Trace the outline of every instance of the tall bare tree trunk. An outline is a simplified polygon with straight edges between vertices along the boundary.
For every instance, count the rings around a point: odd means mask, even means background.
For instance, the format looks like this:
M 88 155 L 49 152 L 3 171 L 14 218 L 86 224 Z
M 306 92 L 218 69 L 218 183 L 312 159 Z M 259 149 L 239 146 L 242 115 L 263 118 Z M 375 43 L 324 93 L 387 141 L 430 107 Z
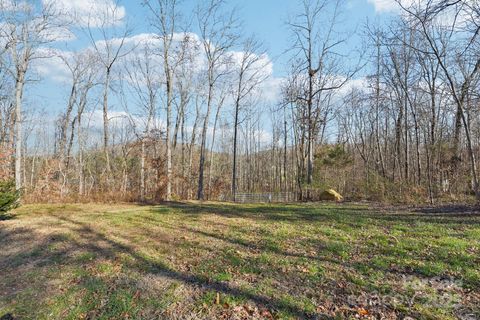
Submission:
M 222 101 L 218 104 L 215 116 L 212 137 L 212 141 L 210 149 L 210 160 L 209 171 L 208 194 L 208 198 L 210 198 L 211 192 L 212 172 L 214 156 L 214 147 L 216 134 L 216 130 L 220 112 L 223 102 L 223 98 Z
M 78 162 L 77 166 L 78 166 L 77 170 L 78 182 L 78 192 L 80 196 L 84 196 L 85 192 L 84 181 L 85 181 L 84 174 L 84 169 L 83 148 L 83 141 L 81 123 L 81 114 L 80 111 L 77 120 L 78 121 L 77 128 L 77 137 L 79 150 L 78 151 Z
M 204 176 L 206 152 L 206 138 L 210 115 L 213 99 L 213 84 L 210 84 L 208 92 L 207 109 L 202 128 L 201 137 L 200 153 L 199 170 L 198 186 L 197 195 L 197 200 L 204 200 Z
M 140 197 L 141 201 L 145 201 L 145 140 L 143 136 L 141 143 L 141 160 L 140 183 Z
M 22 188 L 22 144 L 23 140 L 22 131 L 22 101 L 24 81 L 25 74 L 20 70 L 16 83 L 15 94 L 15 99 L 16 103 L 15 108 L 15 163 L 15 181 L 16 189 L 19 190 Z
M 237 155 L 238 133 L 238 128 L 239 106 L 239 102 L 240 98 L 238 95 L 235 104 L 234 126 L 234 130 L 233 151 L 233 157 L 232 178 L 232 188 L 231 186 L 232 197 L 234 202 L 236 201 L 237 179 Z
M 166 82 L 167 90 L 167 115 L 166 142 L 167 177 L 166 196 L 166 200 L 169 201 L 171 200 L 172 190 L 171 192 L 172 180 L 172 150 L 170 133 L 171 131 L 171 116 L 172 110 L 173 88 L 173 81 L 170 70 L 166 71 L 167 84 Z M 167 60 L 169 59 L 166 55 L 165 59 L 167 64 L 165 68 L 169 69 Z
M 111 70 L 110 67 L 107 67 L 105 80 L 103 92 L 103 148 L 104 156 L 106 161 L 107 179 L 109 182 L 110 178 L 110 173 L 111 169 L 110 164 L 110 159 L 108 150 L 109 140 L 109 129 L 108 106 L 108 92 L 110 85 L 110 74 Z

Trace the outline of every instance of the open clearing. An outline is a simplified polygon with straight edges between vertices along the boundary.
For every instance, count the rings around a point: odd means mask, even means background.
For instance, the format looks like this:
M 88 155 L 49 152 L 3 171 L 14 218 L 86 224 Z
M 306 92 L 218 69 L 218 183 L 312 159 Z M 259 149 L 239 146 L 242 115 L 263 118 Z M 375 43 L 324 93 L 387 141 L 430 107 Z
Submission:
M 18 209 L 12 219 L 0 221 L 0 316 L 10 314 L 19 319 L 203 319 L 314 318 L 318 319 L 369 318 L 402 319 L 408 316 L 418 319 L 480 319 L 480 215 L 474 212 L 425 210 L 416 212 L 387 210 L 377 211 L 364 206 L 325 204 L 293 205 L 242 205 L 206 203 L 174 203 L 155 206 L 113 205 L 31 205 Z

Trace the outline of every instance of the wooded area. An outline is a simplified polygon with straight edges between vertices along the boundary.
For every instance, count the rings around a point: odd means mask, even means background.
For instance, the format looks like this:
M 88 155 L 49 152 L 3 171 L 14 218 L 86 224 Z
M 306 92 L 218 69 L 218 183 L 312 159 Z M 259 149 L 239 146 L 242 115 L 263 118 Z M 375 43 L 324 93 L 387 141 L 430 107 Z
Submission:
M 480 319 L 480 192 L 478 167 L 480 154 L 480 0 L 469 0 L 83 0 L 0 0 L 0 320 L 37 319 L 204 319 L 241 320 L 306 319 L 467 320 Z
M 292 46 L 284 49 L 290 56 L 287 76 L 280 81 L 281 93 L 275 102 L 264 98 L 269 92 L 264 85 L 271 75 L 271 64 L 266 46 L 256 36 L 245 34 L 238 12 L 221 0 L 200 1 L 192 14 L 180 10 L 179 0 L 149 0 L 142 3 L 150 24 L 149 33 L 134 35 L 134 24 L 123 21 L 118 2 L 92 17 L 66 15 L 54 0 L 42 1 L 2 0 L 0 10 L 0 113 L 1 177 L 5 180 L 13 178 L 25 201 L 65 201 L 106 200 L 149 201 L 184 199 L 234 199 L 234 193 L 295 192 L 301 200 L 308 200 L 317 192 L 333 187 L 348 199 L 399 202 L 480 199 L 478 164 L 480 137 L 480 5 L 478 1 L 458 0 L 397 1 L 402 12 L 387 24 L 366 23 L 358 29 L 363 41 L 358 48 L 344 51 L 350 35 L 340 30 L 346 1 L 303 0 L 301 9 L 286 22 Z M 68 69 L 68 87 L 59 86 L 57 90 L 65 90 L 65 106 L 55 118 L 54 125 L 35 106 L 35 97 L 28 96 L 30 87 L 36 86 L 35 64 L 52 59 Z M 73 35 L 89 40 L 89 48 L 63 51 L 57 42 Z M 101 114 L 101 127 L 94 126 L 92 116 Z

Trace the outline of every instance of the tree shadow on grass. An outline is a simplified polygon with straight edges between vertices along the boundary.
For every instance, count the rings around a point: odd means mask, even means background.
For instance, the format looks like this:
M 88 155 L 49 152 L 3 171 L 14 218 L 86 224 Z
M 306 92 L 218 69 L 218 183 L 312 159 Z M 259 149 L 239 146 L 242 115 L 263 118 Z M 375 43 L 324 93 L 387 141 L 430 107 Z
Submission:
M 177 232 L 179 231 L 184 234 L 193 234 L 224 242 L 228 245 L 234 245 L 253 252 L 273 254 L 281 258 L 288 258 L 299 259 L 322 264 L 327 263 L 334 265 L 339 270 L 351 270 L 364 271 L 366 267 L 370 270 L 378 271 L 394 275 L 404 274 L 422 276 L 422 273 L 409 266 L 405 266 L 401 268 L 397 265 L 393 268 L 386 266 L 382 267 L 375 264 L 367 254 L 365 257 L 356 257 L 355 262 L 349 258 L 341 257 L 338 253 L 335 241 L 315 238 L 311 239 L 309 247 L 314 252 L 307 250 L 303 250 L 299 252 L 270 245 L 261 241 L 249 241 L 241 238 L 233 237 L 221 232 L 210 232 L 183 226 L 176 226 L 163 222 L 161 224 L 163 228 L 167 228 Z M 367 243 L 351 244 L 343 243 L 348 247 L 350 251 L 354 251 L 358 245 L 362 252 L 368 252 L 372 253 L 372 246 Z M 427 261 L 435 262 L 442 261 L 448 264 L 452 259 L 449 257 L 444 257 L 422 256 L 418 254 L 417 259 Z M 289 278 L 294 279 L 296 274 L 288 275 Z M 281 274 L 282 278 L 286 274 Z M 289 240 L 294 241 L 294 239 Z
M 14 219 L 16 217 L 12 214 L 8 213 L 0 213 L 0 222 L 3 221 Z
M 78 251 L 93 253 L 96 259 L 105 259 L 114 260 L 121 255 L 130 257 L 125 264 L 127 268 L 145 274 L 150 274 L 160 276 L 187 284 L 206 290 L 210 290 L 244 299 L 248 299 L 259 305 L 278 311 L 286 312 L 298 318 L 309 318 L 304 310 L 293 304 L 275 298 L 255 294 L 247 290 L 235 287 L 224 282 L 215 281 L 203 276 L 178 271 L 157 260 L 144 256 L 136 249 L 126 244 L 121 240 L 114 240 L 95 230 L 88 224 L 78 221 L 73 217 L 61 215 L 52 215 L 61 221 L 69 225 L 69 229 L 74 232 L 75 237 L 82 240 L 76 240 L 70 237 L 66 238 L 60 233 L 52 234 L 32 248 L 6 256 L 4 260 L 0 262 L 0 268 L 8 269 L 11 273 L 17 268 L 29 264 L 33 264 L 35 268 L 46 268 L 50 266 L 76 266 L 80 264 L 73 254 Z M 34 230 L 16 230 L 14 235 L 4 230 L 0 235 L 1 242 L 20 237 L 33 239 Z M 62 244 L 59 249 L 51 250 L 57 244 Z
M 281 249 L 277 247 L 258 242 L 253 242 L 238 238 L 230 237 L 222 233 L 215 233 L 182 226 L 176 226 L 163 222 L 162 223 L 162 227 L 177 231 L 181 231 L 183 233 L 189 233 L 199 235 L 205 237 L 214 239 L 238 246 L 242 247 L 245 249 L 257 252 L 266 252 L 279 255 L 285 257 L 315 260 L 322 262 L 331 262 L 340 265 L 347 266 L 348 264 L 340 260 L 322 256 L 318 256 L 293 252 Z
M 26 241 L 29 237 L 29 233 L 30 231 L 26 228 L 17 228 L 12 230 L 8 230 L 0 227 L 0 244 L 5 244 L 17 242 Z M 1 248 L 5 250 L 5 247 Z
M 248 206 L 236 205 L 210 204 L 202 205 L 177 203 L 173 205 L 164 204 L 194 218 L 203 214 L 215 214 L 228 218 L 242 218 L 260 220 L 295 222 L 300 226 L 304 223 L 318 223 L 319 227 L 326 225 L 344 230 L 346 232 L 355 232 L 355 228 L 359 227 L 363 228 L 372 226 L 383 235 L 388 236 L 390 227 L 404 227 L 407 231 L 406 237 L 414 236 L 416 233 L 408 234 L 409 227 L 414 232 L 423 230 L 422 225 L 428 227 L 455 230 L 464 230 L 465 225 L 475 227 L 480 226 L 480 217 L 478 208 L 467 206 L 453 206 L 430 208 L 419 208 L 408 211 L 383 211 L 365 208 L 351 208 L 342 205 L 316 206 L 284 206 L 252 205 Z M 252 242 L 220 232 L 212 232 L 181 226 L 173 226 L 168 227 L 182 230 L 243 247 L 250 250 L 273 253 L 284 257 L 303 258 L 313 261 L 336 263 L 341 268 L 347 267 L 358 269 L 368 265 L 371 269 L 386 272 L 398 273 L 399 269 L 391 270 L 387 267 L 378 267 L 369 259 L 352 263 L 340 257 L 336 257 L 335 252 L 329 252 L 325 246 L 326 242 L 312 237 L 316 242 L 311 248 L 320 248 L 318 254 L 312 255 L 308 253 L 286 250 L 260 242 Z M 421 260 L 436 262 L 441 261 L 447 264 L 451 263 L 451 257 L 447 256 L 443 257 L 417 256 Z M 349 244 L 352 250 L 357 246 L 364 252 L 369 252 L 371 248 L 368 242 L 360 242 L 356 244 Z M 148 217 L 154 224 L 156 219 Z M 405 274 L 413 271 L 405 269 Z M 391 246 L 396 244 L 393 238 Z M 166 226 L 163 221 L 161 226 Z M 435 233 L 434 229 L 428 229 Z
M 89 250 L 95 252 L 100 252 L 105 255 L 104 251 L 91 244 L 99 242 L 108 243 L 111 250 L 108 250 L 108 253 L 112 252 L 126 254 L 135 259 L 135 263 L 130 266 L 140 271 L 146 271 L 153 274 L 162 276 L 191 285 L 199 286 L 208 290 L 213 290 L 218 292 L 248 299 L 258 304 L 278 310 L 285 311 L 295 316 L 304 318 L 308 315 L 297 306 L 289 304 L 274 298 L 256 295 L 242 289 L 233 287 L 223 282 L 215 281 L 202 276 L 176 271 L 165 264 L 161 262 L 149 259 L 139 254 L 138 251 L 126 245 L 108 238 L 92 229 L 92 228 L 85 224 L 66 217 L 58 217 L 58 218 L 75 225 L 79 226 L 78 232 L 88 237 L 90 245 Z
M 396 210 L 395 208 L 385 209 L 371 208 L 367 206 L 357 207 L 351 207 L 347 204 L 324 204 L 318 205 L 312 204 L 300 207 L 294 204 L 278 205 L 250 205 L 246 206 L 234 204 L 197 204 L 178 202 L 165 203 L 158 207 L 154 207 L 151 211 L 163 210 L 167 208 L 176 210 L 193 218 L 205 214 L 215 214 L 229 218 L 242 218 L 272 221 L 299 222 L 299 223 L 322 222 L 346 223 L 352 227 L 356 227 L 364 223 L 366 219 L 379 222 L 385 221 L 389 222 L 412 223 L 418 222 L 451 225 L 480 225 L 480 207 L 465 205 L 453 205 Z
M 131 257 L 124 264 L 126 268 L 137 271 L 143 275 L 157 275 L 205 290 L 210 290 L 253 301 L 257 304 L 274 310 L 287 312 L 299 318 L 308 318 L 308 314 L 296 304 L 273 297 L 256 294 L 221 281 L 213 281 L 207 277 L 177 270 L 161 262 L 142 255 L 134 246 L 126 245 L 133 241 L 125 235 L 118 235 L 113 239 L 98 231 L 90 224 L 79 221 L 72 215 L 52 214 L 56 219 L 66 225 L 76 235 L 75 239 L 60 233 L 51 234 L 45 241 L 32 241 L 35 237 L 35 230 L 21 228 L 10 230 L 0 230 L 0 245 L 17 242 L 33 242 L 36 246 L 8 256 L 0 262 L 0 273 L 3 267 L 16 268 L 33 262 L 35 268 L 45 268 L 51 266 L 77 266 L 82 263 L 73 255 L 76 251 L 86 251 L 94 254 L 97 259 L 116 260 L 120 255 Z M 441 223 L 451 223 L 444 221 L 445 215 L 438 217 L 436 213 L 402 213 L 369 212 L 368 210 L 338 206 L 319 207 L 277 206 L 256 205 L 247 207 L 232 205 L 219 205 L 215 204 L 201 205 L 177 203 L 160 206 L 160 210 L 153 209 L 154 213 L 164 214 L 168 212 L 165 208 L 173 208 L 194 218 L 200 214 L 209 214 L 213 213 L 228 217 L 305 223 L 318 222 L 321 226 L 323 222 L 347 223 L 353 219 L 376 219 L 381 223 L 388 221 L 399 221 L 414 222 L 420 219 L 432 220 Z M 206 230 L 199 230 L 165 223 L 162 219 L 158 220 L 151 216 L 136 216 L 149 224 L 160 223 L 162 227 L 176 229 L 181 235 L 189 232 L 243 247 L 249 250 L 272 253 L 288 257 L 331 262 L 337 264 L 339 268 L 356 266 L 348 262 L 326 257 L 287 251 L 262 242 L 248 241 L 220 233 L 213 233 Z M 464 217 L 454 217 L 455 224 L 460 224 Z M 95 280 L 95 275 L 88 276 Z
M 421 214 L 428 216 L 438 216 L 461 217 L 471 217 L 480 216 L 480 206 L 468 205 L 445 205 L 441 206 L 429 207 L 424 207 L 418 208 L 413 210 L 413 212 Z
M 205 214 L 215 214 L 231 218 L 252 218 L 262 220 L 287 221 L 293 222 L 302 220 L 307 221 L 320 221 L 325 219 L 326 215 L 321 212 L 308 208 L 301 208 L 296 205 L 290 205 L 274 206 L 264 205 L 244 206 L 232 204 L 227 205 L 223 204 L 197 204 L 177 202 L 173 203 L 166 203 L 151 210 L 155 212 L 160 208 L 165 207 L 179 211 L 184 214 L 189 215 L 194 218 Z
M 442 211 L 439 209 L 431 208 L 433 209 L 415 209 L 411 211 L 394 213 L 382 213 L 363 215 L 362 216 L 379 221 L 383 221 L 392 223 L 415 224 L 420 223 L 437 225 L 445 227 L 459 227 L 467 225 L 474 226 L 480 226 L 480 214 L 475 212 L 461 211 L 450 211 L 446 210 Z

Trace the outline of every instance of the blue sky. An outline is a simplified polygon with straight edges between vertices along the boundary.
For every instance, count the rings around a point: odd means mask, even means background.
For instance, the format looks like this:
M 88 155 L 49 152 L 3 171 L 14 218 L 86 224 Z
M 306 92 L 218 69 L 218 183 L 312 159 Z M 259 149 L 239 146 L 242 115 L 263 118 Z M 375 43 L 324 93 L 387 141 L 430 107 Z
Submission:
M 290 45 L 291 40 L 286 22 L 290 17 L 299 11 L 299 1 L 295 0 L 226 0 L 229 6 L 237 8 L 239 17 L 242 21 L 246 35 L 254 34 L 265 43 L 270 58 L 273 62 L 273 76 L 277 78 L 283 77 L 288 69 L 287 64 L 290 54 L 284 52 Z M 387 19 L 393 7 L 393 0 L 344 0 L 342 31 L 348 34 L 349 44 L 344 50 L 352 50 L 360 45 L 360 37 L 354 31 L 360 32 L 367 20 L 372 21 Z M 62 83 L 54 79 L 56 66 L 50 63 L 47 68 L 51 72 L 34 77 L 41 81 L 32 82 L 27 89 L 31 95 L 27 95 L 27 103 L 33 106 L 37 110 L 42 107 L 53 114 L 63 109 L 67 98 L 68 90 L 68 83 Z M 147 10 L 140 5 L 140 0 L 124 0 L 119 3 L 124 8 L 125 18 L 134 29 L 134 34 L 151 32 L 146 16 Z M 111 0 L 59 0 L 68 6 L 85 9 L 85 2 L 98 3 Z M 57 47 L 73 49 L 80 49 L 89 45 L 85 40 L 77 40 L 66 43 L 58 43 Z M 192 15 L 195 7 L 199 0 L 183 0 L 183 11 L 186 18 Z M 195 26 L 190 31 L 195 32 Z
M 294 0 L 227 0 L 228 5 L 238 9 L 238 14 L 243 23 L 246 34 L 254 34 L 264 42 L 272 59 L 276 62 L 274 66 L 274 76 L 281 76 L 285 74 L 286 67 L 285 64 L 288 59 L 288 54 L 283 53 L 290 45 L 289 40 L 290 40 L 288 27 L 286 23 L 291 16 L 299 12 L 300 8 L 300 1 Z M 374 21 L 385 17 L 390 10 L 390 6 L 386 5 L 394 0 L 346 0 L 343 10 L 343 16 L 345 23 L 343 27 L 345 32 L 352 34 L 353 31 L 359 31 L 367 20 Z M 145 22 L 145 9 L 140 6 L 137 1 L 123 1 L 129 17 L 136 25 L 137 32 L 144 32 L 148 31 L 148 26 Z M 199 0 L 185 0 L 183 6 L 183 11 L 185 15 L 191 15 Z M 352 36 L 350 40 L 352 45 L 359 45 L 357 36 Z

